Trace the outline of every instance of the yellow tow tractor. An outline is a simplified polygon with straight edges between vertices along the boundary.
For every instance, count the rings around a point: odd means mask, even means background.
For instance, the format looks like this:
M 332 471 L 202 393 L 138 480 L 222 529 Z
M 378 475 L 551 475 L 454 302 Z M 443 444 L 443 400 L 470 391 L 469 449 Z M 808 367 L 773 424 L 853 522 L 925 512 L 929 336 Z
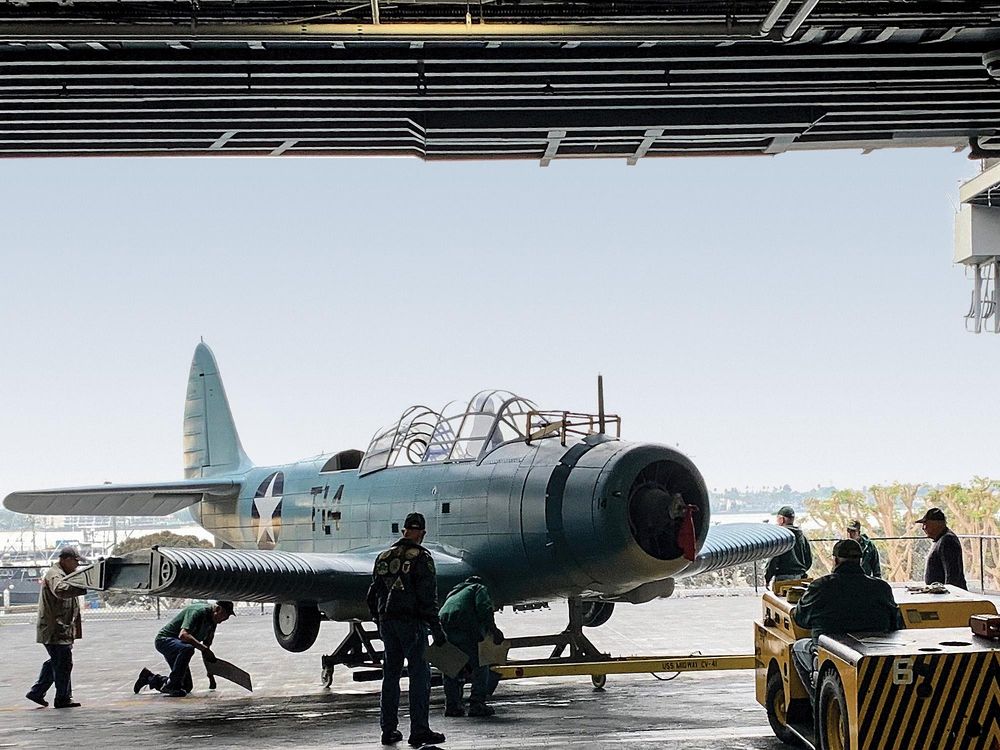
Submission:
M 994 630 L 996 609 L 990 600 L 948 585 L 941 594 L 893 587 L 905 629 L 887 634 L 824 635 L 819 638 L 815 706 L 792 663 L 791 648 L 795 640 L 810 634 L 793 623 L 790 613 L 805 589 L 802 581 L 782 583 L 762 596 L 762 618 L 755 623 L 755 664 L 756 698 L 765 708 L 774 734 L 787 745 L 825 750 L 1000 750 L 1000 641 L 972 633 L 970 617 L 985 634 Z

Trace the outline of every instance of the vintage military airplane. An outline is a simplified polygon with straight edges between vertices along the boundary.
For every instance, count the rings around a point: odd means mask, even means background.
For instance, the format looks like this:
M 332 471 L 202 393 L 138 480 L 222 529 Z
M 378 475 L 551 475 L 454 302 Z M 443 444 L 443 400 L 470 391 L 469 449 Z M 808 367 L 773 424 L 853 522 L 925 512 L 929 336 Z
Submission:
M 178 597 L 214 597 L 275 604 L 274 629 L 279 643 L 288 650 L 303 651 L 316 641 L 321 620 L 357 621 L 368 617 L 364 602 L 376 554 L 398 536 L 400 522 L 409 511 L 422 511 L 428 522 L 427 545 L 436 560 L 440 588 L 444 590 L 473 572 L 485 578 L 498 605 L 529 605 L 566 597 L 577 604 L 576 625 L 596 626 L 608 620 L 615 602 L 640 603 L 672 594 L 674 579 L 775 555 L 791 548 L 793 536 L 784 529 L 762 524 L 711 526 L 708 493 L 699 471 L 689 459 L 670 447 L 621 441 L 619 417 L 540 411 L 529 401 L 502 391 L 482 392 L 466 403 L 437 412 L 420 406 L 407 409 L 396 423 L 376 433 L 366 452 L 351 449 L 282 466 L 256 467 L 242 449 L 214 356 L 204 343 L 197 346 L 190 371 L 184 417 L 184 481 L 137 485 L 111 485 L 11 493 L 4 501 L 8 509 L 29 514 L 166 515 L 187 507 L 217 541 L 217 549 L 158 548 L 100 560 L 75 575 L 86 588 Z

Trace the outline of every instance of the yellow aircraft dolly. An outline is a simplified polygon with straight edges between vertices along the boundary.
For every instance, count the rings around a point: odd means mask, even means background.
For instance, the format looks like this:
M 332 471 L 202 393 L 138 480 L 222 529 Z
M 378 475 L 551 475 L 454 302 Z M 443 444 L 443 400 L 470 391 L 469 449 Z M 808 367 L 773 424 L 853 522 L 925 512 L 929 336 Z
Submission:
M 754 655 L 688 655 L 690 656 L 620 657 L 583 661 L 557 661 L 521 662 L 491 666 L 491 670 L 504 679 L 574 676 L 590 676 L 595 688 L 604 688 L 608 674 L 676 673 L 685 672 L 754 669 L 756 662 Z
M 792 582 L 762 596 L 762 619 L 755 623 L 756 700 L 765 707 L 774 734 L 788 745 L 819 750 L 1000 750 L 1000 642 L 975 635 L 968 625 L 972 615 L 996 615 L 996 606 L 986 598 L 949 586 L 944 593 L 912 592 L 903 587 L 893 587 L 905 629 L 889 634 L 850 634 L 819 637 L 815 706 L 792 663 L 791 648 L 795 640 L 810 635 L 793 623 L 789 613 L 805 588 Z

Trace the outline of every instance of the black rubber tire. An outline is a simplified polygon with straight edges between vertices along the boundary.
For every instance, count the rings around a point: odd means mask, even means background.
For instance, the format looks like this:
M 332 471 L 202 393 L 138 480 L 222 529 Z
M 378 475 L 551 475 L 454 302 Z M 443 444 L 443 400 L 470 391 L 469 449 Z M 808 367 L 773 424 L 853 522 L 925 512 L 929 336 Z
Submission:
M 769 723 L 776 737 L 782 742 L 790 746 L 800 748 L 805 746 L 798 737 L 786 727 L 786 721 L 790 718 L 795 719 L 801 714 L 808 716 L 809 707 L 807 702 L 794 700 L 786 711 L 785 704 L 784 682 L 778 669 L 771 669 L 766 682 L 765 707 Z
M 835 669 L 828 669 L 821 676 L 817 693 L 817 724 L 816 729 L 817 739 L 820 750 L 852 750 L 851 745 L 848 710 L 845 692 L 839 675 Z
M 315 643 L 320 629 L 321 617 L 319 610 L 314 604 L 289 602 L 275 605 L 273 616 L 273 628 L 276 639 L 281 647 L 290 652 L 302 652 L 307 650 Z
M 614 603 L 610 602 L 600 602 L 593 601 L 582 603 L 582 625 L 585 627 L 598 627 L 606 623 L 612 616 L 614 609 Z

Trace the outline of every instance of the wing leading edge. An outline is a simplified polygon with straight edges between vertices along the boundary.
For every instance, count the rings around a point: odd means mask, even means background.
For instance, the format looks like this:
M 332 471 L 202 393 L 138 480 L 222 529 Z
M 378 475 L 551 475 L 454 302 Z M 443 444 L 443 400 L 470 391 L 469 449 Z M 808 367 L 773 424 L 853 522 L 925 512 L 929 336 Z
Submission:
M 199 479 L 175 482 L 138 484 L 111 484 L 62 489 L 15 492 L 6 496 L 4 506 L 9 510 L 25 514 L 45 515 L 166 516 L 201 501 L 204 495 L 223 496 L 234 496 L 239 493 L 240 483 L 230 479 Z
M 716 525 L 710 528 L 707 537 L 694 562 L 675 577 L 687 577 L 720 569 L 770 558 L 788 551 L 794 546 L 795 538 L 793 533 L 777 526 L 760 523 L 736 523 Z
M 288 602 L 341 603 L 339 607 L 323 608 L 346 618 L 368 615 L 358 613 L 363 608 L 376 556 L 382 549 L 365 549 L 342 553 L 294 553 L 281 551 L 157 547 L 102 560 L 66 578 L 75 585 L 94 590 L 109 590 L 170 597 L 227 599 L 248 602 Z M 466 561 L 438 549 L 431 549 L 437 569 L 439 591 L 445 591 L 472 573 Z

